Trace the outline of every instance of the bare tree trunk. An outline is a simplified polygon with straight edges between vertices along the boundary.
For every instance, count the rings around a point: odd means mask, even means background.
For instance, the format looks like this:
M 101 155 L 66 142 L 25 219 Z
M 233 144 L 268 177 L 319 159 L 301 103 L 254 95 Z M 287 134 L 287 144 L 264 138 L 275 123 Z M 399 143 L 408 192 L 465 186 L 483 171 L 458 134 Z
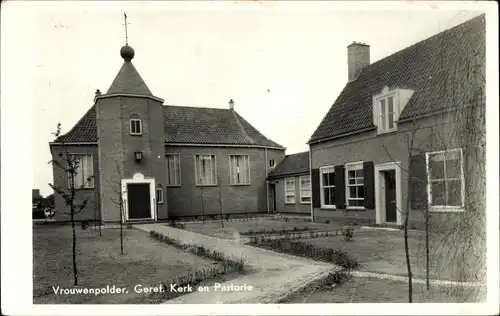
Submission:
M 125 254 L 124 253 L 123 244 L 123 201 L 121 197 L 120 200 L 120 236 L 120 241 L 121 255 Z
M 73 264 L 74 282 L 74 286 L 78 285 L 78 274 L 76 260 L 76 240 L 75 221 L 74 217 L 75 213 L 75 208 L 74 201 L 75 197 L 74 178 L 74 173 L 72 172 L 71 171 L 70 176 L 71 193 L 70 212 L 72 228 L 72 258 Z
M 404 244 L 408 276 L 408 297 L 409 303 L 413 302 L 412 294 L 413 296 L 412 276 L 410 256 L 409 252 L 408 235 L 409 211 L 410 211 L 411 203 L 410 204 L 411 199 L 409 195 L 411 191 L 411 179 L 412 178 L 408 177 L 407 190 L 407 202 L 404 219 Z M 409 147 L 408 156 L 408 170 L 411 170 L 412 166 L 411 158 L 412 154 L 413 138 Z
M 203 224 L 205 220 L 204 215 L 204 206 L 203 193 L 203 189 L 204 188 L 200 187 L 200 194 L 201 204 L 202 218 Z
M 430 288 L 430 284 L 429 275 L 430 265 L 429 246 L 429 211 L 427 206 L 426 205 L 425 225 L 425 238 L 426 258 L 426 288 L 429 292 Z
M 219 185 L 218 188 L 219 197 L 220 211 L 221 227 L 224 227 L 223 216 L 222 201 L 221 196 L 220 183 L 219 176 L 217 180 Z

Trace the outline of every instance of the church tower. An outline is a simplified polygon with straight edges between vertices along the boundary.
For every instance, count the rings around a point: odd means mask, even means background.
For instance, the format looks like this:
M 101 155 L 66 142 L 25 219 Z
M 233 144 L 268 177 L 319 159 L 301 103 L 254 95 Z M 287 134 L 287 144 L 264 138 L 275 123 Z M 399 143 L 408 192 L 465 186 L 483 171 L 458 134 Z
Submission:
M 166 219 L 168 215 L 166 199 L 166 173 L 163 104 L 164 100 L 153 95 L 137 71 L 132 62 L 136 51 L 127 44 L 119 50 L 123 61 L 122 66 L 108 90 L 105 94 L 95 95 L 99 165 L 101 214 L 103 222 L 120 222 L 120 209 L 116 202 L 120 191 L 123 199 L 124 211 L 124 221 L 141 221 Z

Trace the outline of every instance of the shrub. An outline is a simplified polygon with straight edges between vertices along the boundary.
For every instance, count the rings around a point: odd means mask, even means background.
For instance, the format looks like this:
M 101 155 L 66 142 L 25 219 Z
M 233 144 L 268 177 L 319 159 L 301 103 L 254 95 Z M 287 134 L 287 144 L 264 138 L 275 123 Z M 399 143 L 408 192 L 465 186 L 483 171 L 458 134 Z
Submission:
M 82 230 L 86 230 L 87 229 L 89 225 L 89 221 L 85 220 L 86 221 L 81 221 L 80 223 Z
M 354 233 L 352 228 L 348 228 L 344 230 L 343 229 L 342 235 L 343 235 L 345 240 L 347 241 L 351 241 L 353 239 Z

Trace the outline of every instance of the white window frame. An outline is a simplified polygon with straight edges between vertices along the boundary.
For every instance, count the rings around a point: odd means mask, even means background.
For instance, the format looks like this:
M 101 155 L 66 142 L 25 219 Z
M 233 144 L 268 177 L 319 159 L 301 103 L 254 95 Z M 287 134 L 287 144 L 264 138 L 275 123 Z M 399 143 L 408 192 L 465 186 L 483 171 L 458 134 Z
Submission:
M 142 135 L 142 122 L 140 118 L 131 118 L 129 123 L 130 131 L 130 135 Z M 135 122 L 139 122 L 139 132 L 134 132 L 133 129 L 133 123 Z
M 358 184 L 349 184 L 349 181 L 348 172 L 354 170 L 363 170 L 363 161 L 358 161 L 360 162 L 346 163 L 345 166 L 345 187 L 346 209 L 356 209 L 363 210 L 366 208 L 363 206 L 349 206 L 349 200 L 365 200 L 365 196 L 364 198 L 350 198 L 350 196 L 349 187 L 354 186 L 361 186 Z M 363 186 L 365 195 L 366 197 L 366 193 L 364 179 L 365 175 L 363 171 Z
M 295 177 L 289 177 L 284 179 L 284 191 L 285 197 L 284 204 L 296 204 L 296 182 Z M 287 187 L 288 180 L 293 182 L 293 191 Z M 289 202 L 287 201 L 287 197 L 293 197 L 293 202 Z
M 445 150 L 430 152 L 426 152 L 426 162 L 427 184 L 427 197 L 428 201 L 429 211 L 434 212 L 465 212 L 465 188 L 464 171 L 463 148 L 456 148 L 454 149 Z M 430 155 L 444 153 L 455 152 L 458 151 L 460 155 L 460 179 L 461 195 L 461 206 L 437 205 L 432 205 L 432 198 L 431 181 L 429 166 L 429 159 Z M 446 158 L 444 161 L 444 179 L 439 181 L 445 181 L 445 196 L 447 197 L 447 191 L 446 164 Z M 455 178 L 456 179 L 449 179 L 454 181 L 459 180 Z
M 300 200 L 300 204 L 310 204 L 312 200 L 311 187 L 312 187 L 311 178 L 309 175 L 302 175 L 304 176 L 299 176 L 299 186 Z M 308 188 L 303 189 L 302 182 L 303 179 L 309 180 L 309 188 L 307 189 Z M 309 198 L 309 201 L 304 201 L 303 197 L 304 198 Z M 304 191 L 308 193 L 305 195 L 304 196 Z
M 180 157 L 180 154 L 176 153 L 168 153 L 165 155 L 166 163 L 166 187 L 181 187 L 182 183 L 181 176 Z M 169 178 L 168 161 L 169 156 L 173 156 L 174 158 L 174 164 L 175 162 L 175 157 L 177 157 L 177 162 L 176 166 L 178 173 L 177 171 L 178 180 L 178 184 L 176 183 L 173 184 L 169 182 Z
M 157 187 L 156 190 L 156 194 L 157 204 L 163 204 L 164 202 L 164 192 L 162 187 Z
M 195 173 L 195 182 L 196 186 L 204 187 L 209 186 L 216 186 L 218 185 L 217 166 L 217 159 L 215 154 L 196 154 L 194 155 L 194 159 L 195 169 L 194 167 Z M 201 159 L 202 156 L 209 156 L 211 161 L 213 161 L 214 175 L 213 183 L 206 184 L 202 183 L 200 183 L 199 172 L 198 168 L 197 159 L 198 155 Z
M 251 185 L 251 168 L 250 155 L 246 154 L 232 154 L 230 155 L 229 156 L 229 161 L 230 181 L 230 185 L 234 186 L 247 185 Z M 233 176 L 232 171 L 233 169 L 231 165 L 233 161 L 232 157 L 247 157 L 247 161 L 248 165 L 247 167 L 248 171 L 248 182 L 244 182 L 234 183 L 233 180 Z M 237 173 L 240 173 L 239 169 Z
M 334 204 L 335 205 L 324 204 L 324 188 L 334 188 L 335 190 L 336 193 L 336 188 L 335 184 L 327 186 L 323 184 L 323 178 L 322 173 L 323 175 L 323 170 L 328 169 L 333 169 L 334 174 L 335 172 L 335 168 L 334 164 L 329 166 L 324 166 L 319 168 L 320 170 L 320 188 L 321 208 L 324 209 L 336 209 L 336 205 Z
M 91 180 L 89 181 L 83 181 L 84 185 L 79 187 L 75 185 L 75 189 L 94 189 L 95 187 L 95 175 L 93 163 L 93 155 L 90 153 L 68 153 L 69 157 L 73 160 L 75 155 L 76 156 L 89 156 L 90 158 L 90 165 L 89 167 L 91 171 L 91 175 L 90 176 L 86 178 L 91 178 Z M 68 188 L 71 188 L 70 180 L 70 176 L 68 172 L 67 175 Z M 90 181 L 90 185 L 86 184 Z M 82 166 L 78 166 L 79 168 Z
M 398 98 L 397 97 L 396 91 L 376 97 L 374 106 L 376 107 L 376 118 L 378 134 L 390 133 L 397 130 L 397 120 L 399 116 Z M 393 112 L 391 112 L 393 115 L 393 127 L 389 129 L 389 103 L 388 101 L 392 96 L 393 102 Z M 383 117 L 382 113 L 382 109 L 381 102 L 384 101 L 385 111 L 385 116 Z M 383 130 L 381 123 L 383 119 L 385 127 Z

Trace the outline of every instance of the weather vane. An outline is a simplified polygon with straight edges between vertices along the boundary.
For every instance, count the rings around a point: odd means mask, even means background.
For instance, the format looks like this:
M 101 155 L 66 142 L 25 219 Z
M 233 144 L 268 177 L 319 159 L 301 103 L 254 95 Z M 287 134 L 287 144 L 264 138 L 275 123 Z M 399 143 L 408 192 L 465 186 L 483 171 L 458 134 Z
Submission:
M 125 29 L 125 33 L 126 45 L 128 45 L 128 40 L 127 25 L 131 23 L 127 23 L 127 17 L 126 13 L 124 13 L 124 17 L 125 23 L 124 22 Z

